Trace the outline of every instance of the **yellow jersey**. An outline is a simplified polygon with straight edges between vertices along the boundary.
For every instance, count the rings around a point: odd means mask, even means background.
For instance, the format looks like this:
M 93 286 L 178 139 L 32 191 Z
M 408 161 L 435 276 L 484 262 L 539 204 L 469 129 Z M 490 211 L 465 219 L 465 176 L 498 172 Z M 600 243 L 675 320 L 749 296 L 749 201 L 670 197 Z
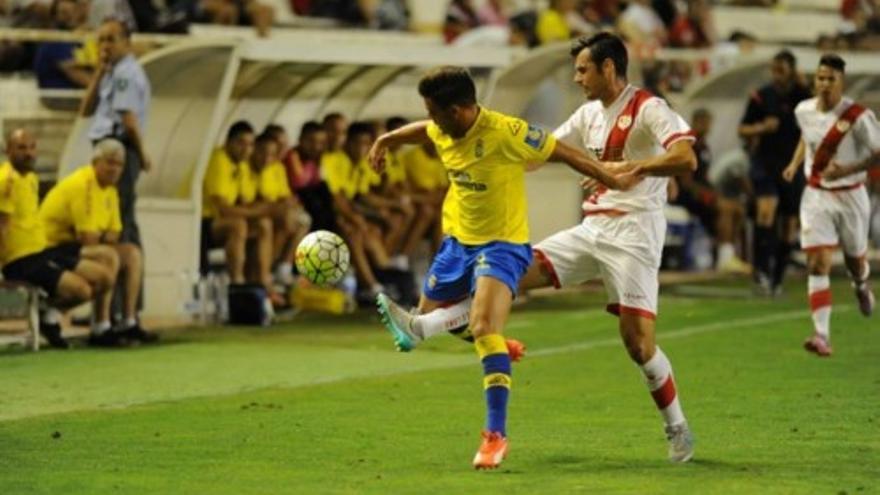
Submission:
M 241 193 L 240 178 L 243 169 L 249 168 L 245 162 L 234 163 L 222 147 L 214 150 L 211 156 L 203 183 L 202 218 L 213 218 L 218 215 L 212 197 L 216 196 L 225 200 L 228 205 L 235 205 Z
M 247 163 L 243 163 L 238 178 L 240 191 L 238 199 L 238 204 L 244 205 L 252 203 L 257 200 L 260 184 L 260 175 Z
M 571 37 L 571 31 L 563 15 L 557 11 L 552 9 L 548 9 L 541 13 L 538 19 L 536 27 L 536 34 L 540 44 L 546 44 L 559 41 L 568 41 Z
M 0 245 L 0 263 L 6 264 L 23 257 L 40 252 L 47 247 L 45 234 L 38 210 L 39 196 L 38 197 L 39 180 L 36 174 L 32 172 L 21 175 L 8 160 L 0 166 L 0 212 L 9 216 L 6 234 Z
M 366 194 L 372 189 L 382 184 L 382 176 L 372 169 L 366 157 L 364 157 L 358 164 L 356 167 L 357 173 L 357 194 Z
M 122 228 L 120 215 L 118 193 L 115 185 L 101 188 L 97 180 L 94 168 L 91 164 L 87 164 L 59 182 L 47 195 L 40 207 L 39 214 L 44 227 L 48 246 L 56 246 L 63 243 L 76 242 L 78 233 L 88 232 L 99 234 L 106 232 L 121 232 Z
M 441 161 L 448 172 L 450 188 L 444 200 L 442 221 L 443 231 L 465 245 L 480 245 L 495 241 L 523 244 L 529 242 L 525 180 L 525 164 L 545 162 L 555 149 L 556 141 L 553 135 L 520 119 L 489 110 L 481 107 L 476 121 L 463 137 L 456 139 L 446 134 L 433 122 L 427 126 L 427 134 L 434 143 Z
M 385 177 L 388 185 L 393 185 L 405 183 L 407 182 L 407 172 L 402 157 L 404 150 L 398 150 L 393 152 L 389 151 L 386 155 Z
M 339 150 L 324 153 L 321 158 L 321 168 L 324 180 L 325 180 L 331 193 L 336 194 L 342 193 L 347 199 L 352 199 L 360 192 L 361 186 L 361 175 L 348 156 L 344 151 Z
M 286 170 L 282 162 L 276 161 L 266 165 L 260 173 L 258 189 L 259 196 L 264 200 L 272 202 L 287 198 L 292 197 L 292 192 L 288 183 Z
M 439 157 L 431 156 L 426 153 L 422 146 L 414 146 L 404 152 L 400 156 L 400 161 L 404 167 L 407 180 L 414 187 L 425 190 L 430 190 L 445 189 L 449 183 L 446 171 Z

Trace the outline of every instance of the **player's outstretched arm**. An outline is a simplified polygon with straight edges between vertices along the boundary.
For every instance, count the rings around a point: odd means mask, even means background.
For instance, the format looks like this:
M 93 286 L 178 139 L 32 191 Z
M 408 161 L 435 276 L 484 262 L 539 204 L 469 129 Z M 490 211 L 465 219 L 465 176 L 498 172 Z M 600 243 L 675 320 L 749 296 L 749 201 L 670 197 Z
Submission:
M 639 180 L 632 174 L 615 175 L 604 168 L 601 163 L 589 157 L 582 152 L 574 148 L 562 141 L 557 141 L 554 149 L 547 161 L 557 161 L 565 163 L 576 171 L 585 176 L 594 178 L 610 189 L 628 189 Z
M 675 142 L 668 148 L 666 152 L 658 156 L 644 160 L 635 160 L 628 162 L 635 167 L 637 171 L 637 175 L 644 176 L 673 176 L 696 170 L 698 165 L 697 159 L 693 149 L 693 142 L 689 140 L 680 140 Z
M 800 168 L 804 161 L 805 149 L 805 143 L 803 139 L 800 139 L 793 155 L 789 163 L 783 171 L 782 176 L 787 182 L 791 182 Z
M 385 156 L 388 148 L 406 144 L 423 144 L 430 140 L 427 131 L 429 120 L 424 120 L 411 123 L 384 134 L 379 137 L 372 146 L 368 155 L 369 164 L 376 172 L 380 173 L 384 170 L 385 162 Z

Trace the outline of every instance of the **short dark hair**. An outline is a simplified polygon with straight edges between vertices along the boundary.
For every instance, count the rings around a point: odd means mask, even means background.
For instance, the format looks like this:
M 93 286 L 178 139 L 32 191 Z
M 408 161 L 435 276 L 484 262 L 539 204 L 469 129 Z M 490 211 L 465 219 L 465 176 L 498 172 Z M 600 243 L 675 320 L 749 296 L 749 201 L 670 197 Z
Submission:
M 338 112 L 332 112 L 325 115 L 322 121 L 322 124 L 325 125 L 334 120 L 345 119 L 344 115 Z
M 584 36 L 577 39 L 573 42 L 570 52 L 571 56 L 575 58 L 585 49 L 590 48 L 590 59 L 597 67 L 601 67 L 602 63 L 607 59 L 611 60 L 615 67 L 615 72 L 617 76 L 625 79 L 627 77 L 628 59 L 628 55 L 626 47 L 621 38 L 612 33 L 606 32 L 600 32 L 590 36 Z
M 255 145 L 260 146 L 270 143 L 277 143 L 275 137 L 270 133 L 265 131 L 258 135 L 255 139 Z
M 442 108 L 447 108 L 454 105 L 467 106 L 476 104 L 476 90 L 474 82 L 468 70 L 462 67 L 450 66 L 444 66 L 430 70 L 420 81 L 418 87 L 419 94 Z
M 394 116 L 387 119 L 385 123 L 385 126 L 388 131 L 394 130 L 408 124 L 408 120 L 406 118 L 399 116 Z
M 707 108 L 703 107 L 700 107 L 693 111 L 692 120 L 695 120 L 701 118 L 711 118 L 712 116 L 711 112 Z
M 229 129 L 227 133 L 226 140 L 230 141 L 237 138 L 242 134 L 249 133 L 253 134 L 254 130 L 250 123 L 245 120 L 239 120 L 232 124 Z
M 306 136 L 318 132 L 323 132 L 324 130 L 323 126 L 319 122 L 311 120 L 304 123 L 301 128 L 300 133 L 300 137 Z
M 774 55 L 773 60 L 786 63 L 794 70 L 797 66 L 797 60 L 795 56 L 790 50 L 784 49 Z
M 274 124 L 269 124 L 264 128 L 263 133 L 275 139 L 281 134 L 286 134 L 286 129 L 282 126 L 278 124 Z
M 728 41 L 735 43 L 742 41 L 757 41 L 757 38 L 753 35 L 745 31 L 739 30 L 735 30 L 729 35 Z
M 358 121 L 350 124 L 348 128 L 346 138 L 348 139 L 352 139 L 356 136 L 363 134 L 368 134 L 371 138 L 375 138 L 375 134 L 373 125 L 367 122 Z
M 118 17 L 112 16 L 104 18 L 101 24 L 114 23 L 119 24 L 120 28 L 122 34 L 125 39 L 130 39 L 132 32 L 132 27 L 123 19 Z
M 845 73 L 845 68 L 846 64 L 844 60 L 837 54 L 830 53 L 822 56 L 819 62 L 819 66 L 826 66 L 831 68 L 842 73 Z

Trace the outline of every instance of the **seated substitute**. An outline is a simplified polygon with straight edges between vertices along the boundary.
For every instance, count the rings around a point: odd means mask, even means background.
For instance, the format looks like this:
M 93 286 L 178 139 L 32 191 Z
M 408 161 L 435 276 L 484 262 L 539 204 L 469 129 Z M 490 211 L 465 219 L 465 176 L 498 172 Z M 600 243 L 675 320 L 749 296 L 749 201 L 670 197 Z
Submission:
M 125 157 L 125 146 L 116 139 L 108 138 L 100 141 L 94 147 L 91 164 L 82 167 L 59 182 L 47 195 L 40 207 L 40 213 L 49 246 L 78 254 L 83 259 L 100 261 L 102 251 L 109 247 L 118 255 L 118 266 L 124 279 L 123 292 L 123 321 L 118 331 L 112 331 L 109 319 L 103 319 L 104 315 L 110 315 L 110 298 L 101 301 L 102 306 L 96 313 L 96 322 L 93 332 L 95 343 L 114 344 L 120 338 L 143 343 L 152 343 L 158 341 L 158 336 L 143 330 L 138 322 L 137 309 L 143 271 L 142 252 L 135 243 L 120 242 L 121 222 L 118 193 L 115 186 L 122 173 Z
M 7 161 L 0 166 L 0 262 L 4 279 L 30 283 L 43 289 L 49 296 L 48 304 L 40 310 L 40 331 L 52 347 L 66 349 L 70 345 L 61 335 L 60 310 L 66 310 L 85 302 L 94 299 L 97 321 L 109 321 L 109 314 L 105 312 L 114 287 L 118 257 L 112 249 L 98 246 L 95 259 L 81 258 L 78 252 L 56 247 L 49 249 L 43 225 L 38 215 L 38 178 L 34 171 L 36 156 L 36 141 L 31 133 L 23 129 L 15 129 L 6 138 Z M 90 343 L 100 343 L 104 339 L 90 339 Z
M 311 219 L 290 189 L 287 180 L 285 167 L 278 158 L 280 146 L 278 141 L 269 134 L 264 132 L 256 140 L 255 150 L 250 160 L 251 168 L 257 174 L 257 197 L 266 207 L 273 227 L 272 252 L 272 260 L 276 267 L 276 279 L 284 285 L 292 285 L 293 266 L 295 259 L 295 248 L 308 232 L 311 224 Z

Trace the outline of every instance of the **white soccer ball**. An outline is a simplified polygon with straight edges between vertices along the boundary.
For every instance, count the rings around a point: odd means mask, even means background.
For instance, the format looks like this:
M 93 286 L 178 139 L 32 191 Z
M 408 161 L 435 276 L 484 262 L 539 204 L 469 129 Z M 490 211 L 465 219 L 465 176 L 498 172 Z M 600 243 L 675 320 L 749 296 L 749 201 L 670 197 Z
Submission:
M 350 261 L 350 255 L 348 247 L 343 239 L 333 232 L 323 230 L 319 230 L 306 235 L 297 247 L 296 252 L 296 265 L 299 273 L 313 283 L 320 286 L 334 285 L 342 279 L 349 267 Z

